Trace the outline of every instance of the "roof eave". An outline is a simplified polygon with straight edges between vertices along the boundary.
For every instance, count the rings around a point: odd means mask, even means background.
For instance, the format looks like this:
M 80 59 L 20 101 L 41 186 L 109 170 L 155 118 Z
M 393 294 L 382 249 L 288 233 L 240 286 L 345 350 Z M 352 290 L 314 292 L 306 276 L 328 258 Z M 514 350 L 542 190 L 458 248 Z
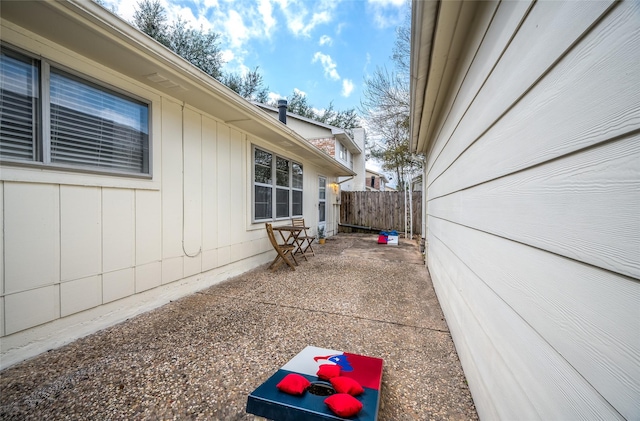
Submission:
M 305 122 L 320 127 L 331 130 L 332 135 L 345 144 L 345 145 L 350 152 L 354 154 L 361 154 L 362 150 L 351 138 L 344 129 L 324 123 L 319 122 L 306 117 L 301 116 L 295 113 L 287 112 L 287 118 L 291 118 Z M 280 111 L 277 108 L 257 102 L 253 102 L 251 103 L 262 109 L 277 113 Z
M 78 0 L 48 1 L 2 2 L 2 19 L 82 55 L 104 66 L 115 70 L 139 82 L 219 118 L 226 123 L 250 134 L 281 145 L 294 145 L 296 152 L 302 157 L 325 169 L 330 176 L 355 175 L 352 171 L 310 144 L 302 137 L 261 110 L 222 84 L 131 25 L 93 1 Z
M 413 1 L 412 9 L 411 70 L 411 109 L 410 148 L 413 153 L 428 154 L 430 146 L 434 139 L 432 137 L 449 95 L 454 76 L 457 72 L 460 58 L 466 47 L 467 36 L 473 25 L 473 19 L 481 2 L 462 0 L 449 0 L 438 2 Z
M 411 23 L 410 88 L 410 149 L 412 153 L 419 153 L 420 125 L 424 105 L 427 81 L 431 59 L 432 47 L 439 5 L 439 1 L 427 2 L 413 0 L 412 5 Z
M 338 128 L 333 128 L 332 133 L 337 139 L 343 143 L 346 148 L 354 155 L 361 154 L 362 152 L 361 148 L 356 144 L 346 132 L 345 130 Z

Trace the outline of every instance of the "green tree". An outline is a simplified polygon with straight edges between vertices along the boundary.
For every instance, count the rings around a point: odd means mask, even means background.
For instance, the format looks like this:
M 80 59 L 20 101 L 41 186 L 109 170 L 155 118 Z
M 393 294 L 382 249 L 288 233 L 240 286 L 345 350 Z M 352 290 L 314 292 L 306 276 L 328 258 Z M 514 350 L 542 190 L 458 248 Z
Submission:
M 369 145 L 371 156 L 381 161 L 383 170 L 395 172 L 398 187 L 401 191 L 406 188 L 406 177 L 415 175 L 421 167 L 421 163 L 411 154 L 409 145 L 410 129 L 410 106 L 409 75 L 410 53 L 410 20 L 408 15 L 404 23 L 396 29 L 396 38 L 391 58 L 394 64 L 394 70 L 390 71 L 385 67 L 377 67 L 370 78 L 365 79 L 364 97 L 360 105 L 360 110 L 373 138 L 378 140 Z
M 142 0 L 137 5 L 134 12 L 134 25 L 143 32 L 165 45 L 168 46 L 166 38 L 168 29 L 166 12 L 159 0 Z
M 292 94 L 287 98 L 288 104 L 288 111 L 295 114 L 311 119 L 315 120 L 318 116 L 311 105 L 309 104 L 308 99 L 306 95 L 295 89 Z M 277 106 L 277 101 L 273 101 L 270 105 Z
M 264 103 L 268 103 L 269 87 L 264 85 L 263 76 L 258 71 L 258 66 L 242 75 L 238 73 L 229 72 L 224 74 L 220 80 L 224 84 L 235 92 L 249 100 Z
M 197 29 L 188 27 L 185 21 L 179 18 L 175 22 L 169 23 L 166 11 L 159 0 L 140 0 L 137 4 L 134 15 L 134 25 L 139 29 L 222 83 L 246 99 L 270 105 L 277 106 L 275 102 L 269 102 L 269 88 L 265 84 L 262 76 L 259 72 L 257 67 L 243 74 L 222 71 L 223 62 L 220 47 L 220 35 L 210 31 L 206 33 L 203 28 Z M 327 108 L 317 112 L 309 103 L 305 94 L 295 90 L 289 98 L 289 111 L 314 120 L 342 128 L 350 134 L 352 129 L 359 126 L 359 119 L 355 109 L 340 111 L 335 110 L 332 102 Z
M 134 14 L 134 25 L 140 30 L 164 45 L 212 77 L 219 79 L 222 75 L 221 69 L 223 62 L 219 42 L 219 35 L 211 31 L 205 32 L 203 28 L 197 29 L 187 27 L 186 22 L 179 18 L 173 23 L 167 23 L 166 11 L 159 0 L 142 0 L 137 3 Z
M 323 110 L 318 117 L 317 121 L 347 130 L 351 134 L 351 128 L 359 127 L 360 123 L 358 114 L 354 108 L 340 111 L 336 111 L 334 108 L 333 102 L 331 102 L 328 107 Z
M 203 28 L 195 29 L 187 26 L 186 22 L 180 18 L 169 24 L 166 11 L 159 0 L 141 0 L 136 5 L 133 24 L 143 32 L 160 42 L 168 48 L 222 83 L 246 99 L 266 103 L 268 99 L 269 89 L 264 84 L 263 77 L 258 71 L 258 67 L 243 74 L 222 71 L 223 62 L 220 47 L 220 35 L 211 31 L 206 32 Z
M 198 29 L 187 27 L 185 22 L 180 17 L 178 20 L 169 25 L 166 37 L 166 45 L 173 51 L 209 75 L 219 80 L 222 75 L 221 68 L 223 64 L 222 55 L 219 43 L 219 34 L 210 31 L 206 33 L 202 28 Z

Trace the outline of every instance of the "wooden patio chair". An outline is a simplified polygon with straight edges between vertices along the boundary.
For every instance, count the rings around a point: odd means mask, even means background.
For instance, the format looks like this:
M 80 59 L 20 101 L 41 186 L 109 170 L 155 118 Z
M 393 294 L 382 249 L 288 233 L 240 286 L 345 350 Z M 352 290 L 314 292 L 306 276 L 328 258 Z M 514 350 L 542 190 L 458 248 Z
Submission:
M 269 239 L 277 254 L 275 258 L 269 267 L 273 272 L 284 262 L 293 270 L 295 271 L 295 268 L 293 264 L 289 259 L 289 255 L 293 259 L 297 266 L 297 262 L 293 253 L 296 247 L 296 244 L 279 244 L 275 237 L 273 229 L 272 224 L 266 222 L 266 230 L 268 234 Z
M 312 243 L 316 240 L 316 236 L 309 235 L 306 228 L 304 228 L 295 239 L 297 247 L 295 253 L 299 253 L 308 261 L 306 254 L 308 252 L 315 256 L 315 253 L 312 247 Z M 305 223 L 304 218 L 292 218 L 292 226 L 297 227 L 306 227 Z

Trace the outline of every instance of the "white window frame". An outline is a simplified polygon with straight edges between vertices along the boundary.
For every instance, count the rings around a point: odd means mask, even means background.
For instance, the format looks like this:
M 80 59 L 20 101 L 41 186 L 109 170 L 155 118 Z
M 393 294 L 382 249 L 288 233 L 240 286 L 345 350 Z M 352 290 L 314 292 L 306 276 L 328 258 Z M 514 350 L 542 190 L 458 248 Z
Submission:
M 69 171 L 121 176 L 136 178 L 152 179 L 151 122 L 151 102 L 130 93 L 114 87 L 42 58 L 3 42 L 1 47 L 11 53 L 31 60 L 38 74 L 35 80 L 37 92 L 36 97 L 38 115 L 33 122 L 34 130 L 34 151 L 32 159 L 13 159 L 6 157 L 0 158 L 3 165 L 9 164 L 16 167 L 33 167 L 70 170 Z M 140 171 L 114 168 L 113 166 L 101 165 L 97 158 L 91 163 L 91 158 L 96 158 L 101 152 L 80 156 L 88 162 L 82 163 L 70 159 L 66 162 L 56 162 L 52 157 L 51 141 L 52 137 L 52 122 L 51 79 L 52 73 L 58 76 L 61 80 L 65 80 L 106 95 L 105 98 L 116 98 L 138 107 L 142 111 L 146 112 L 143 127 L 143 136 L 140 140 L 141 167 Z M 112 141 L 106 145 L 117 145 L 117 140 L 107 139 Z
M 338 142 L 339 146 L 339 157 L 342 161 L 347 162 L 348 162 L 348 151 L 345 145 L 344 145 L 340 142 Z
M 252 222 L 257 223 L 289 219 L 293 217 L 302 217 L 304 210 L 304 193 L 303 189 L 304 179 L 304 170 L 302 164 L 289 158 L 272 152 L 267 149 L 260 146 L 252 145 L 251 164 L 252 162 Z M 271 155 L 270 174 L 269 182 L 260 182 L 256 180 L 256 151 Z M 256 215 L 256 187 L 260 187 L 270 189 L 270 197 L 271 215 L 264 217 Z M 279 189 L 281 191 L 288 190 L 288 208 L 286 216 L 277 216 L 277 193 Z M 287 161 L 288 165 L 288 186 L 281 185 L 277 185 L 277 175 L 278 169 L 276 164 L 279 159 Z M 300 209 L 299 213 L 294 213 L 294 193 L 299 193 L 300 199 Z M 295 186 L 294 166 L 298 166 L 300 170 L 300 178 Z
M 318 218 L 319 226 L 325 227 L 327 218 L 327 195 L 328 193 L 327 177 L 323 176 L 318 176 Z

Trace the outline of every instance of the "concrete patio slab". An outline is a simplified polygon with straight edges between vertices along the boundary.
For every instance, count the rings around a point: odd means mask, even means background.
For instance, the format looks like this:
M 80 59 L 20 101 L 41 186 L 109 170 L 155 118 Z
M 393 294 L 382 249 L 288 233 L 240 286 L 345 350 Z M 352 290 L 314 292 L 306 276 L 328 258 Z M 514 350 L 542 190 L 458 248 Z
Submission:
M 361 234 L 341 234 L 327 240 L 326 245 L 314 245 L 317 254 L 292 271 L 285 267 L 273 272 L 261 267 L 197 293 L 12 367 L 0 372 L 0 419 L 172 419 L 251 420 L 254 416 L 245 412 L 247 395 L 308 344 L 384 359 L 379 420 L 474 420 L 477 416 L 453 343 L 416 243 L 401 238 L 399 247 L 377 245 L 377 236 Z

